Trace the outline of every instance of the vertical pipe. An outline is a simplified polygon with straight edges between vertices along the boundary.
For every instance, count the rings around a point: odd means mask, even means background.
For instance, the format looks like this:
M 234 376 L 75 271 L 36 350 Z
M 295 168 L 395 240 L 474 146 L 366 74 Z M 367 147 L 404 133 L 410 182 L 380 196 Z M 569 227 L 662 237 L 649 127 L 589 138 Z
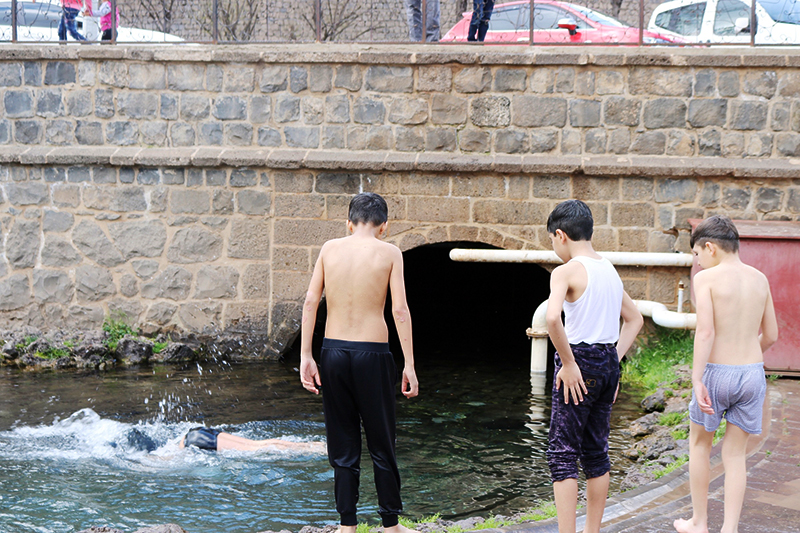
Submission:
M 111 8 L 111 43 L 115 45 L 118 37 L 118 32 L 117 28 L 118 24 L 117 11 L 117 4 L 116 0 L 110 0 Z
M 17 0 L 11 0 L 11 14 L 12 36 L 12 43 L 16 43 L 18 40 L 18 32 L 17 28 L 18 22 L 18 13 L 17 11 L 18 7 Z M 62 15 L 63 18 L 63 12 Z
M 532 324 L 528 334 L 532 339 L 530 370 L 531 373 L 545 373 L 547 369 L 547 358 L 548 336 L 546 320 L 547 304 L 547 299 L 536 308 L 532 320 Z
M 315 37 L 317 42 L 321 42 L 322 38 L 321 39 L 322 34 L 321 13 L 321 0 L 315 0 L 315 25 L 316 35 Z
M 677 313 L 683 313 L 683 308 L 685 300 L 685 286 L 683 281 L 680 281 L 678 285 L 678 296 Z
M 533 46 L 534 36 L 534 0 L 530 0 L 529 3 L 529 45 Z
M 756 0 L 751 0 L 750 19 L 750 45 L 751 47 L 755 46 L 755 38 L 757 29 L 756 14 Z
M 644 15 L 644 0 L 639 0 L 639 30 L 638 45 L 643 47 Z
M 218 44 L 219 34 L 218 18 L 219 14 L 218 5 L 218 0 L 213 0 L 212 5 L 212 15 L 213 19 L 212 24 L 212 40 L 214 44 Z
M 421 42 L 427 42 L 427 0 L 422 0 L 421 5 L 422 12 L 421 15 Z

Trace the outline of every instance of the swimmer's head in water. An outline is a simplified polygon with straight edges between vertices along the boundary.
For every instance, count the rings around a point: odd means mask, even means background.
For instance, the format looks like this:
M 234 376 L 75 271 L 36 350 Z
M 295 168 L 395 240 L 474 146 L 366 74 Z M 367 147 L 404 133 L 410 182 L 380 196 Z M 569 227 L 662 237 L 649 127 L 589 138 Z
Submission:
M 217 451 L 217 435 L 221 432 L 218 430 L 202 427 L 198 427 L 190 430 L 183 439 L 184 446 L 194 446 L 201 449 Z
M 126 447 L 133 450 L 151 452 L 158 448 L 156 441 L 135 427 L 126 432 L 125 441 Z

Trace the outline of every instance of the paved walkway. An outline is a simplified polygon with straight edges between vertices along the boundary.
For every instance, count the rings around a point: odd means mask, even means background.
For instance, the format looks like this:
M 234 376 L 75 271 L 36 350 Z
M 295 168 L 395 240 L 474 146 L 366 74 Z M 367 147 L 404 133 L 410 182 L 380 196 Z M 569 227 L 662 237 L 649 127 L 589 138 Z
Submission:
M 751 438 L 749 444 L 748 485 L 739 529 L 739 533 L 800 533 L 800 379 L 782 379 L 770 385 L 768 391 L 769 425 L 761 438 Z M 689 494 L 688 467 L 684 467 L 652 483 L 609 500 L 604 516 L 603 533 L 675 533 L 672 523 L 675 518 L 691 516 L 691 503 Z M 719 531 L 723 516 L 723 478 L 719 443 L 714 452 L 709 504 L 709 524 L 711 533 Z M 534 523 L 502 528 L 503 533 L 557 533 L 557 527 L 553 519 L 543 523 Z M 579 522 L 579 532 L 582 525 L 582 518 Z

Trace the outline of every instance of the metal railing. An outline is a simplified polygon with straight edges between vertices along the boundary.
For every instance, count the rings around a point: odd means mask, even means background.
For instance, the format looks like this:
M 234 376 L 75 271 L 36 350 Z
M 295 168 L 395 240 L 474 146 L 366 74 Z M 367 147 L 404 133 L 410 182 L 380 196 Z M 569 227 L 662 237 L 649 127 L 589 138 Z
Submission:
M 481 30 L 480 24 L 471 24 L 472 0 L 110 0 L 110 38 L 101 43 L 166 42 L 223 44 L 294 42 L 388 43 L 393 44 L 437 41 L 442 44 L 467 43 L 478 45 L 502 44 L 533 45 L 721 45 L 756 46 L 794 45 L 800 43 L 800 0 L 667 0 L 579 0 L 582 4 L 566 0 L 519 0 L 496 4 L 485 30 L 485 41 L 472 40 Z M 0 42 L 59 42 L 58 26 L 63 24 L 60 0 L 0 0 Z M 91 38 L 81 44 L 96 43 L 99 35 L 97 17 L 80 16 L 77 24 Z M 121 27 L 117 18 L 121 10 Z

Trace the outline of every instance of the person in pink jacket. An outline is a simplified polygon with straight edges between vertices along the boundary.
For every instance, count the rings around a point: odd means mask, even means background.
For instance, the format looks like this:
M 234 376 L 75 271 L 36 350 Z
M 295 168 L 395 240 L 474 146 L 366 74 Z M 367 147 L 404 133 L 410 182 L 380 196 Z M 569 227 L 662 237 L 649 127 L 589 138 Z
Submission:
M 85 14 L 91 16 L 92 14 L 92 0 L 66 0 L 61 0 L 62 10 L 62 17 L 58 29 L 59 41 L 67 41 L 67 31 L 71 35 L 73 39 L 80 41 L 86 41 L 86 38 L 77 31 L 75 19 L 79 13 L 84 7 L 84 1 L 85 1 Z
M 101 5 L 97 12 L 100 17 L 100 28 L 102 32 L 101 41 L 112 41 L 112 25 L 119 27 L 119 8 L 116 9 L 116 17 L 115 24 L 112 24 L 112 12 L 111 1 L 106 0 Z

